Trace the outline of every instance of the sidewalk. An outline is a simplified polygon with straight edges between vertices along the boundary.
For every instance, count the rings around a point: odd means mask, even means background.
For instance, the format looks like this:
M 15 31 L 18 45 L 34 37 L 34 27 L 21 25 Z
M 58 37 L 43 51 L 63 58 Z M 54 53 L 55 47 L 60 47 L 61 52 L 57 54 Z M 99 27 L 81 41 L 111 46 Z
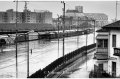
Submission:
M 81 67 L 80 65 L 79 70 L 76 71 L 69 75 L 68 77 L 73 78 L 89 78 L 89 74 L 92 69 L 93 71 L 93 65 L 94 67 L 93 60 L 94 59 L 92 59 L 88 61 L 87 64 L 87 69 L 86 66 L 86 61 Z
M 72 69 L 70 68 L 67 69 L 67 71 L 64 71 L 66 72 L 60 77 L 64 78 L 62 77 L 73 78 L 89 78 L 89 74 L 92 69 L 93 71 L 94 65 L 94 59 L 93 61 L 94 52 L 93 52 L 87 55 L 87 57 L 88 61 L 87 59 L 87 64 L 86 62 L 86 57 L 84 57 L 85 60 L 82 60 L 85 62 L 83 64 L 79 64 L 79 66 L 77 67 L 72 67 Z M 67 72 L 67 74 L 65 73 Z M 79 63 L 79 62 L 78 61 L 78 63 Z M 68 73 L 69 72 L 71 73 Z

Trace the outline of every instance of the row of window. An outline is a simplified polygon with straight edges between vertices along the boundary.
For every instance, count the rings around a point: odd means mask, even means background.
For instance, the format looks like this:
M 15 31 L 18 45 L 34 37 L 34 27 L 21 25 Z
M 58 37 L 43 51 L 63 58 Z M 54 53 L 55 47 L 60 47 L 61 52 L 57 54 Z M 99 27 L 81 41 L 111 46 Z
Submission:
M 103 48 L 107 48 L 108 46 L 108 39 L 100 39 L 97 41 L 98 47 Z M 116 47 L 116 35 L 112 35 L 112 47 Z

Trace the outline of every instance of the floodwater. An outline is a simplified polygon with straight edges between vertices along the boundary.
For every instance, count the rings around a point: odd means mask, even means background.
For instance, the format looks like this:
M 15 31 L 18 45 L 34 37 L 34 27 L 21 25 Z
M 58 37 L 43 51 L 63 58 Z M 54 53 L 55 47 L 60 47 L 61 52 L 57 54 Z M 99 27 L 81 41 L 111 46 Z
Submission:
M 58 39 L 54 39 L 50 40 L 37 40 L 33 41 L 25 42 L 18 43 L 18 50 L 17 54 L 18 58 L 18 78 L 26 78 L 27 76 L 27 53 L 29 47 L 29 75 L 33 74 L 36 71 L 43 68 L 49 64 L 56 59 L 62 56 L 63 54 L 63 43 L 62 39 L 59 39 L 59 47 L 58 44 Z M 0 51 L 0 78 L 13 78 L 11 77 L 15 78 L 16 76 L 16 56 L 15 58 L 16 54 L 16 49 L 15 45 L 12 45 L 8 46 L 4 46 L 1 48 L 0 48 L 1 53 Z M 76 49 L 86 45 L 86 35 L 80 35 L 82 36 L 69 37 L 65 38 L 65 54 L 69 53 Z M 87 45 L 92 44 L 93 42 L 93 34 L 89 34 L 88 37 L 87 41 Z M 2 49 L 4 50 L 1 51 L 1 49 Z

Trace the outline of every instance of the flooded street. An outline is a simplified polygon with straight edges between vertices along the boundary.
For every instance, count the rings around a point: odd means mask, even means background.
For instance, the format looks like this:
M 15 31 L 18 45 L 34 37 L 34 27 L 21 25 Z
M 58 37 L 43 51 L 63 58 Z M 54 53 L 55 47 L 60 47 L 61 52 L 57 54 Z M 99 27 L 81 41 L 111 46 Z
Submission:
M 36 71 L 43 68 L 49 64 L 56 59 L 62 56 L 63 55 L 62 52 L 63 51 L 62 48 L 63 44 L 62 39 L 60 39 L 59 44 L 59 53 L 58 50 L 58 39 L 53 39 L 49 41 L 43 40 L 37 40 L 33 41 L 25 42 L 18 43 L 18 76 L 19 78 L 23 78 L 27 77 L 27 54 L 28 44 L 29 46 L 29 59 L 30 57 L 29 61 L 30 61 L 29 63 L 30 67 L 29 72 L 30 70 L 30 75 L 34 73 Z M 15 49 L 15 45 L 10 45 L 12 46 L 4 46 L 3 48 L 3 52 L 0 53 L 0 78 L 5 77 L 16 77 L 16 66 Z M 86 35 L 81 35 L 83 36 L 79 36 L 79 39 L 77 36 L 73 37 L 69 37 L 65 38 L 65 54 L 69 53 L 73 51 L 79 47 L 79 48 L 86 45 Z M 93 43 L 93 34 L 89 34 L 88 37 L 88 41 L 87 43 L 88 45 Z

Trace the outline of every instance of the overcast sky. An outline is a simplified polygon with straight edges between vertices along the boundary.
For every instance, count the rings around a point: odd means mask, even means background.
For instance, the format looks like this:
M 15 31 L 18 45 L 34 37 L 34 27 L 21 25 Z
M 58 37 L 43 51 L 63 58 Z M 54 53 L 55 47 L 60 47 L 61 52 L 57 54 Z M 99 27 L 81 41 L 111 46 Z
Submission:
M 83 6 L 83 12 L 86 13 L 106 13 L 104 14 L 108 15 L 109 19 L 110 20 L 115 18 L 115 14 L 116 10 L 115 11 L 116 6 L 116 2 L 115 0 L 111 1 L 97 1 L 99 0 L 95 1 L 72 1 L 68 0 L 70 1 L 65 1 L 66 5 L 66 9 L 74 9 L 75 7 L 76 6 L 81 5 L 79 6 Z M 32 0 L 33 1 L 29 1 L 28 4 L 28 9 L 32 11 L 34 11 L 34 9 L 39 10 L 48 10 L 52 12 L 53 12 L 53 18 L 56 18 L 58 13 L 60 16 L 62 13 L 63 4 L 59 1 L 57 0 L 58 1 L 53 0 L 55 1 L 36 1 L 36 2 Z M 0 1 L 0 11 L 6 11 L 8 9 L 14 9 L 15 11 L 16 4 L 17 3 L 13 2 L 13 0 L 9 1 Z M 25 3 L 23 2 L 19 2 L 18 10 L 21 11 L 23 11 Z M 118 2 L 118 19 L 120 19 L 120 2 Z

